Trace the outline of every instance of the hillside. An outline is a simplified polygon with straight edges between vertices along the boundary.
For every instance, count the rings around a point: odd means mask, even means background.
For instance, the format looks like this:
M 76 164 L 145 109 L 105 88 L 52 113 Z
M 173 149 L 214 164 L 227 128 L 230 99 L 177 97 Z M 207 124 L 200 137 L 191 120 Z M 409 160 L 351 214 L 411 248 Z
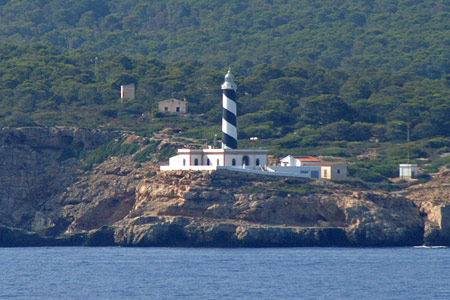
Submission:
M 433 79 L 449 74 L 450 66 L 450 4 L 444 0 L 372 0 L 368 1 L 342 0 L 307 1 L 303 0 L 257 0 L 253 1 L 193 0 L 165 0 L 151 1 L 137 0 L 117 1 L 103 0 L 99 1 L 85 0 L 76 1 L 44 0 L 34 1 L 10 0 L 0 2 L 0 40 L 4 43 L 20 44 L 41 43 L 54 46 L 67 53 L 79 49 L 112 54 L 141 55 L 153 57 L 166 62 L 176 62 L 182 60 L 199 60 L 211 67 L 220 69 L 232 65 L 239 73 L 247 75 L 255 65 L 265 63 L 279 67 L 312 64 L 329 69 L 343 69 L 350 72 L 382 71 L 390 73 L 407 72 Z
M 450 86 L 449 63 L 450 43 L 449 4 L 445 1 L 358 1 L 352 0 L 330 1 L 204 1 L 200 0 L 168 1 L 67 1 L 53 0 L 27 1 L 0 1 L 0 126 L 71 126 L 133 131 L 148 138 L 164 128 L 173 128 L 181 137 L 203 139 L 205 144 L 211 144 L 215 134 L 220 135 L 220 86 L 226 69 L 231 65 L 238 85 L 238 136 L 241 147 L 249 145 L 248 137 L 259 137 L 258 147 L 268 148 L 275 157 L 287 154 L 308 154 L 349 161 L 351 174 L 369 182 L 382 183 L 383 188 L 391 189 L 389 178 L 397 177 L 397 165 L 407 159 L 406 139 L 408 127 L 411 135 L 410 158 L 420 164 L 424 174 L 435 172 L 439 166 L 450 163 L 444 154 L 450 152 Z M 173 96 L 188 99 L 190 117 L 178 117 L 160 113 L 156 110 L 157 102 Z M 136 101 L 118 101 L 120 85 L 130 83 L 137 85 Z
M 238 137 L 242 148 L 249 145 L 249 136 L 259 137 L 258 147 L 267 147 L 274 156 L 301 153 L 325 156 L 352 162 L 350 172 L 366 181 L 379 182 L 397 176 L 397 165 L 407 158 L 406 134 L 409 122 L 411 139 L 410 158 L 423 165 L 425 173 L 434 171 L 438 166 L 448 163 L 448 158 L 440 158 L 441 154 L 450 152 L 450 120 L 450 81 L 445 78 L 433 80 L 409 73 L 392 74 L 384 72 L 363 76 L 336 70 L 330 70 L 312 65 L 279 68 L 269 65 L 257 65 L 252 74 L 244 77 L 237 72 L 238 96 Z M 109 130 L 129 130 L 148 137 L 165 128 L 175 128 L 177 134 L 184 138 L 206 139 L 205 144 L 211 144 L 215 134 L 220 135 L 221 105 L 221 85 L 224 72 L 207 67 L 198 62 L 164 63 L 153 58 L 138 58 L 121 55 L 101 55 L 96 67 L 93 59 L 99 54 L 77 50 L 71 54 L 62 54 L 55 49 L 44 45 L 16 46 L 3 44 L 0 48 L 0 126 L 76 126 L 84 128 L 103 128 Z M 179 117 L 157 112 L 157 102 L 171 96 L 184 97 L 189 101 L 189 117 Z M 120 84 L 135 83 L 137 87 L 136 100 L 119 101 Z

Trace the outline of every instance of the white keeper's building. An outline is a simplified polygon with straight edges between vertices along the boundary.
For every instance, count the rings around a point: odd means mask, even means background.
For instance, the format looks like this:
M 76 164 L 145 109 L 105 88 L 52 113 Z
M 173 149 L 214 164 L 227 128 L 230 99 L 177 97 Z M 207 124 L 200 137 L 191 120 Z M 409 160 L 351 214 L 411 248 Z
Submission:
M 264 168 L 268 163 L 268 150 L 232 149 L 178 149 L 178 155 L 170 158 L 168 166 L 161 166 L 160 169 L 164 171 L 177 170 L 216 170 L 220 167 L 229 167 L 247 169 L 252 169 L 256 170 Z

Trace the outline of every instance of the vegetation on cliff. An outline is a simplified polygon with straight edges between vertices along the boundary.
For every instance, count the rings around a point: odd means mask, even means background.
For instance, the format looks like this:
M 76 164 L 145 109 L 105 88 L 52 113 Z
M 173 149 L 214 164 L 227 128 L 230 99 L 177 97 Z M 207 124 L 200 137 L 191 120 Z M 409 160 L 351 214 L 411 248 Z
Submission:
M 311 2 L 307 1 L 207 1 L 199 0 L 169 1 L 74 1 L 44 0 L 29 2 L 18 0 L 0 1 L 0 126 L 65 125 L 93 128 L 100 126 L 108 130 L 131 130 L 146 138 L 167 127 L 175 128 L 174 135 L 200 139 L 209 144 L 220 131 L 220 85 L 226 67 L 232 65 L 238 85 L 239 140 L 242 146 L 249 146 L 248 137 L 259 136 L 259 147 L 267 147 L 276 155 L 304 153 L 351 161 L 350 174 L 372 182 L 379 182 L 396 175 L 398 163 L 406 160 L 406 132 L 409 125 L 412 142 L 410 146 L 411 159 L 428 159 L 430 172 L 449 161 L 439 155 L 450 151 L 449 133 L 450 129 L 450 74 L 449 5 L 444 1 L 359 1 L 351 0 Z M 166 115 L 156 111 L 156 103 L 171 96 L 187 98 L 192 116 L 187 118 Z M 132 101 L 119 101 L 120 84 L 137 84 L 137 98 Z M 89 160 L 102 161 L 95 153 L 91 153 Z M 164 149 L 164 160 L 171 153 L 171 149 Z M 106 152 L 109 147 L 105 146 L 96 152 Z

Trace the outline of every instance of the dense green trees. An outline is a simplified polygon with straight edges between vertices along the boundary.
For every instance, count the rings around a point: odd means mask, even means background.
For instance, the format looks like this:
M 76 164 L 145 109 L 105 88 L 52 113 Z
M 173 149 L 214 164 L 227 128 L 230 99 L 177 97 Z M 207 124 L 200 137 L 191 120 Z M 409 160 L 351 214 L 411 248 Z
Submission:
M 233 65 L 243 74 L 254 65 L 265 63 L 280 67 L 289 65 L 296 66 L 311 63 L 330 69 L 342 68 L 353 71 L 368 70 L 372 72 L 386 71 L 390 73 L 407 72 L 434 79 L 440 78 L 450 71 L 450 30 L 448 23 L 450 16 L 450 4 L 444 0 L 405 1 L 401 0 L 373 0 L 369 1 L 341 0 L 308 1 L 304 0 L 255 0 L 251 1 L 229 0 L 158 0 L 154 1 L 136 0 L 115 1 L 105 0 L 98 1 L 88 0 L 69 1 L 55 0 L 26 1 L 21 0 L 0 1 L 0 38 L 3 42 L 16 43 L 43 42 L 69 52 L 76 48 L 99 52 L 150 55 L 166 62 L 174 62 L 188 59 L 199 60 L 212 67 L 221 68 Z M 365 92 L 364 85 L 349 83 L 349 87 L 344 87 L 349 96 Z
M 237 71 L 239 122 L 241 139 L 256 135 L 262 138 L 279 138 L 291 134 L 295 135 L 282 143 L 295 147 L 325 141 L 366 141 L 372 138 L 381 141 L 405 140 L 406 124 L 410 126 L 412 139 L 419 139 L 450 135 L 450 103 L 450 87 L 446 78 L 432 80 L 408 73 L 392 74 L 386 72 L 366 73 L 351 73 L 329 70 L 310 65 L 278 68 L 271 65 L 255 65 L 253 74 L 242 77 Z M 57 120 L 43 117 L 53 111 L 65 110 L 74 112 L 84 109 L 91 112 L 87 124 L 98 125 L 111 119 L 133 117 L 155 110 L 156 102 L 172 96 L 188 98 L 190 111 L 197 114 L 204 113 L 210 125 L 219 122 L 221 116 L 220 103 L 221 93 L 220 86 L 224 72 L 205 67 L 199 62 L 189 61 L 167 64 L 152 58 L 101 54 L 85 51 L 76 51 L 69 55 L 60 53 L 52 47 L 36 44 L 28 46 L 4 45 L 0 46 L 0 114 L 8 124 L 21 124 L 25 122 L 12 122 L 11 119 L 23 120 L 23 116 L 10 116 L 15 112 L 21 112 L 44 126 L 48 120 Z M 123 103 L 118 101 L 120 85 L 134 83 L 137 87 L 137 100 Z M 81 121 L 88 116 L 80 116 L 60 116 L 71 124 Z

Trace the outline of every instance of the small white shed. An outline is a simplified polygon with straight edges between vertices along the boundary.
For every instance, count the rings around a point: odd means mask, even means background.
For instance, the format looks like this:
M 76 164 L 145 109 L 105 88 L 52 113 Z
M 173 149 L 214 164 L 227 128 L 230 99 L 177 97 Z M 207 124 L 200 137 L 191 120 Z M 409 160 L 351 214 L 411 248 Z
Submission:
M 417 164 L 399 164 L 399 175 L 400 179 L 407 179 L 416 178 L 418 174 L 418 168 Z

